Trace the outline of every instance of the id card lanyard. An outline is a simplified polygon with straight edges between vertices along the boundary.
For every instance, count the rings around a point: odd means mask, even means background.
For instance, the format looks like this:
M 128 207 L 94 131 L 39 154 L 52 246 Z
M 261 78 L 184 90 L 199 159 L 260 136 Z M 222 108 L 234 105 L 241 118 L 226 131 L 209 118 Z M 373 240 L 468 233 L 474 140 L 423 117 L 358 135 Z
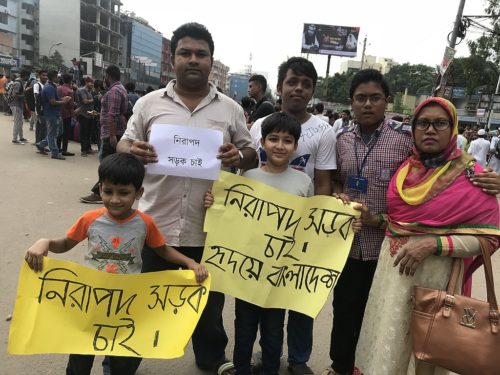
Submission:
M 362 173 L 368 157 L 375 145 L 380 135 L 380 131 L 378 134 L 374 133 L 375 139 L 372 143 L 364 157 L 360 166 L 358 157 L 357 148 L 357 144 L 356 140 L 354 143 L 355 153 L 357 172 L 357 176 L 360 177 L 362 176 Z

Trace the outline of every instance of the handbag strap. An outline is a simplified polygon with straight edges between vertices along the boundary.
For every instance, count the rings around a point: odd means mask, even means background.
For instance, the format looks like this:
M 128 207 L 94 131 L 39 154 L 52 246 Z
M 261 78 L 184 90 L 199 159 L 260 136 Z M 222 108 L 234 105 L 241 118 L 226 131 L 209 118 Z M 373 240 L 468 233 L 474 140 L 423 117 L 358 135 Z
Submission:
M 479 239 L 482 256 L 486 282 L 487 296 L 488 303 L 490 304 L 490 310 L 494 311 L 498 316 L 498 308 L 496 296 L 494 286 L 493 274 L 492 270 L 491 257 L 490 253 L 488 249 L 488 241 L 479 236 L 475 238 Z M 456 284 L 457 284 L 461 266 L 463 260 L 459 258 L 454 258 L 451 274 L 447 289 L 447 295 L 453 296 L 456 289 Z

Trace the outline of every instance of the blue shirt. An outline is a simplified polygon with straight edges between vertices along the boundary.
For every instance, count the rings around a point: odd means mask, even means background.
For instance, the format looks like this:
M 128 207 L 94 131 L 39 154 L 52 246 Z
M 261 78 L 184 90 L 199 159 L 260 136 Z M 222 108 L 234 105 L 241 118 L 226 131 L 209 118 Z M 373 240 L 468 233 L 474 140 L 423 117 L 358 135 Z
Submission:
M 58 93 L 57 94 L 57 89 L 54 83 L 48 81 L 44 86 L 42 92 L 41 98 L 41 102 L 43 109 L 43 117 L 60 117 L 60 105 L 51 105 L 50 102 L 51 99 L 58 101 L 60 100 Z

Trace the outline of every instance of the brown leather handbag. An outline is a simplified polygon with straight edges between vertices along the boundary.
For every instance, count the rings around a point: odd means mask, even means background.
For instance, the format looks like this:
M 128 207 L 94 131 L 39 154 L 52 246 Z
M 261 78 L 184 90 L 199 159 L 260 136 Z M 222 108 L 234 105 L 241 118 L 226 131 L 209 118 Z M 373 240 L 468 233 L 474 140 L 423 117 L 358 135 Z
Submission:
M 455 257 L 447 290 L 439 290 L 415 286 L 412 298 L 414 305 L 412 313 L 411 331 L 415 358 L 455 372 L 462 375 L 500 375 L 500 341 L 499 322 L 500 318 L 495 294 L 490 254 L 485 245 L 484 240 L 480 239 L 485 271 L 487 292 L 487 302 L 460 295 L 454 294 L 462 263 L 461 259 Z

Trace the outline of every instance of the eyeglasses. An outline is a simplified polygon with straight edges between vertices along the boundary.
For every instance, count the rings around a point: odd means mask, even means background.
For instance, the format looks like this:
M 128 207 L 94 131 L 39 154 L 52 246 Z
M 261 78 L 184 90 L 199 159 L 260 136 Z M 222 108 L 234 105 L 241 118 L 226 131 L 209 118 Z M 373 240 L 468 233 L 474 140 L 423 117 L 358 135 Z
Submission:
M 360 95 L 355 95 L 353 98 L 354 101 L 360 104 L 365 104 L 368 100 L 373 104 L 377 104 L 382 101 L 383 101 L 387 98 L 384 97 L 386 96 L 374 94 L 376 95 L 364 95 L 358 94 Z
M 443 131 L 449 128 L 450 126 L 450 121 L 442 119 L 434 121 L 430 121 L 426 119 L 419 119 L 415 121 L 415 128 L 420 131 L 425 131 L 428 129 L 431 124 L 435 130 L 438 131 Z

